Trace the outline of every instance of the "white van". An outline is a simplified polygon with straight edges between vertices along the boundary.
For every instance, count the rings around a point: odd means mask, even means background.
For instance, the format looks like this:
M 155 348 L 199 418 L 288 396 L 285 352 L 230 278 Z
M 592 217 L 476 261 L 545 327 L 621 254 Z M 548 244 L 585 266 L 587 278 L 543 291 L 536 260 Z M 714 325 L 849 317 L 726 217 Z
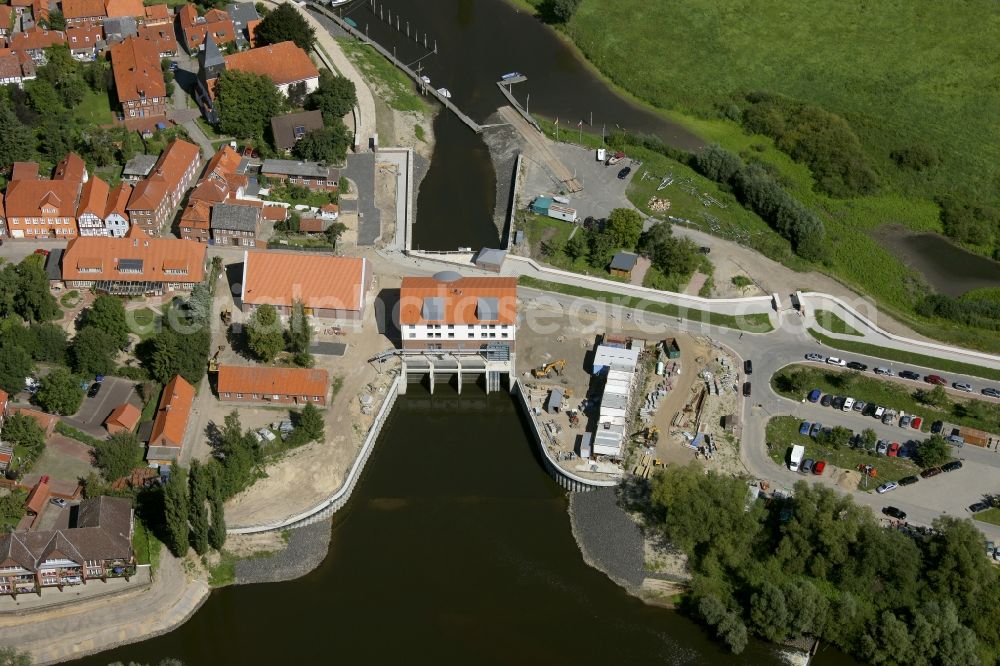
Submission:
M 856 400 L 852 397 L 847 397 L 842 408 L 844 412 L 848 412 L 852 411 Z
M 878 375 L 893 376 L 893 371 L 889 368 L 881 367 L 877 366 L 873 368 L 874 373 Z

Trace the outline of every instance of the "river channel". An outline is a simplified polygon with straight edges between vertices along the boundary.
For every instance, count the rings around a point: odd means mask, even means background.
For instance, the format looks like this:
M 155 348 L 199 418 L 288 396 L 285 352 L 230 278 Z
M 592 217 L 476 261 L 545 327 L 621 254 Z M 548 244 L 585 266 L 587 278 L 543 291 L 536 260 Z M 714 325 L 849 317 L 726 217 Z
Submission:
M 397 403 L 349 505 L 336 517 L 329 554 L 318 570 L 294 582 L 226 588 L 214 592 L 194 618 L 170 634 L 79 661 L 89 666 L 120 662 L 154 663 L 169 656 L 188 664 L 534 664 L 779 664 L 771 646 L 754 641 L 738 659 L 718 647 L 698 626 L 675 612 L 648 606 L 625 593 L 601 573 L 585 565 L 570 530 L 564 493 L 542 470 L 512 397 L 503 393 L 486 396 L 469 385 L 461 397 L 440 386 L 433 397 L 415 385 Z M 843 656 L 820 653 L 820 664 L 844 664 Z

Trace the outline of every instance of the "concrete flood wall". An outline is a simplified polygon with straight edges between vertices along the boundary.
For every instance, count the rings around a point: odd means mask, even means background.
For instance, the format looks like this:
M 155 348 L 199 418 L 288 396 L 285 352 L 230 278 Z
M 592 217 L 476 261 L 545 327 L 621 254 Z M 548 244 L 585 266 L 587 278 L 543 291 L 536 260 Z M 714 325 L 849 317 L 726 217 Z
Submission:
M 543 465 L 547 473 L 564 489 L 571 492 L 585 492 L 599 488 L 614 487 L 618 485 L 618 480 L 601 481 L 586 479 L 560 467 L 552 457 L 544 443 L 544 438 L 539 425 L 533 415 L 524 389 L 519 379 L 515 379 L 512 391 L 517 398 L 517 402 L 531 426 L 532 437 L 539 449 Z
M 386 396 L 370 428 L 360 451 L 345 480 L 338 490 L 316 505 L 304 511 L 277 522 L 266 524 L 231 528 L 226 531 L 230 534 L 250 534 L 298 528 L 326 519 L 346 505 L 374 448 L 375 443 L 388 416 L 398 396 L 400 377 L 398 375 L 387 389 Z

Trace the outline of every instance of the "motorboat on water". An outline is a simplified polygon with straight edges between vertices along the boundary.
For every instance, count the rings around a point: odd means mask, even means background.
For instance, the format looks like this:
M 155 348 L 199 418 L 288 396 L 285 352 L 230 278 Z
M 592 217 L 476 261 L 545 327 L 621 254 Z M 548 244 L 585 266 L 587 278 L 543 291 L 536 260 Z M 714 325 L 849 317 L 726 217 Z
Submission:
M 450 99 L 452 96 L 451 92 L 446 88 L 442 87 L 437 89 L 438 94 L 446 99 Z

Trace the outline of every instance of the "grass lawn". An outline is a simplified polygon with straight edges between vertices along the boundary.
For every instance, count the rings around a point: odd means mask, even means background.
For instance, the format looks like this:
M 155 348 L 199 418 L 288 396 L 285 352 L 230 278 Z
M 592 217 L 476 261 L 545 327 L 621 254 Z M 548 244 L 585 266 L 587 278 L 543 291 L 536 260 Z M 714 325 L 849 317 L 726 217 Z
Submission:
M 98 126 L 111 124 L 114 119 L 114 115 L 110 106 L 109 98 L 107 93 L 96 93 L 88 88 L 81 102 L 73 111 L 74 115 L 84 124 L 89 124 Z
M 933 420 L 940 420 L 990 431 L 996 431 L 1000 422 L 1000 404 L 971 399 L 963 401 L 953 400 L 949 406 L 934 407 L 923 404 L 912 396 L 917 389 L 931 390 L 931 385 L 914 382 L 912 387 L 880 379 L 873 375 L 854 372 L 844 372 L 831 369 L 802 365 L 792 365 L 781 369 L 771 378 L 771 384 L 775 391 L 784 396 L 796 400 L 801 400 L 807 392 L 817 387 L 825 393 L 852 397 L 923 418 L 922 430 L 928 431 Z M 804 392 L 790 390 L 790 377 L 800 375 L 805 377 L 804 384 L 808 387 Z
M 1000 125 L 994 115 L 979 110 L 1000 108 L 1000 88 L 986 83 L 995 79 L 993 63 L 962 55 L 979 52 L 1000 40 L 1000 23 L 980 21 L 994 12 L 989 0 L 973 0 L 958 7 L 890 0 L 870 6 L 842 0 L 804 6 L 791 0 L 778 0 L 764 5 L 696 0 L 682 4 L 627 0 L 615 3 L 583 0 L 570 23 L 560 27 L 597 69 L 626 95 L 654 106 L 664 117 L 684 125 L 706 140 L 773 167 L 789 192 L 818 214 L 827 228 L 828 259 L 814 268 L 834 275 L 850 287 L 877 300 L 887 312 L 926 336 L 980 349 L 1000 351 L 1000 333 L 917 317 L 913 307 L 927 292 L 916 274 L 870 235 L 885 225 L 900 224 L 917 231 L 943 231 L 935 196 L 965 193 L 992 207 L 1000 206 L 1000 192 L 994 186 L 1000 172 Z M 811 170 L 782 153 L 768 137 L 748 133 L 739 122 L 741 96 L 749 91 L 775 93 L 816 104 L 843 117 L 858 136 L 865 153 L 879 175 L 880 187 L 871 195 L 835 198 L 814 191 Z M 930 147 L 940 159 L 938 165 L 918 171 L 899 167 L 890 156 L 896 151 L 918 145 Z M 772 234 L 750 239 L 751 246 L 797 270 L 803 262 L 789 254 L 780 259 L 781 241 Z M 720 219 L 723 237 L 744 221 L 714 206 L 706 211 Z M 630 196 L 641 208 L 655 184 L 644 180 Z M 684 210 L 682 196 L 671 193 L 672 210 Z M 942 39 L 920 28 L 929 24 L 941 30 Z M 988 243 L 968 249 L 984 253 L 992 251 Z M 537 8 L 544 0 L 515 0 Z M 560 132 L 562 138 L 578 142 L 578 134 Z M 669 56 L 664 56 L 663 44 L 671 44 Z M 865 46 L 878 42 L 877 52 Z
M 161 553 L 163 545 L 161 541 L 157 538 L 152 530 L 140 519 L 136 519 L 133 541 L 133 546 L 138 564 L 149 564 L 154 575 L 159 566 Z
M 818 310 L 814 312 L 818 324 L 824 329 L 833 333 L 860 336 L 861 333 L 849 325 L 841 318 L 836 314 L 830 311 L 822 310 Z
M 303 235 L 280 235 L 272 238 L 268 243 L 268 248 L 273 248 L 290 247 L 288 246 L 333 250 L 335 246 L 327 241 L 324 237 L 315 237 Z
M 414 83 L 388 60 L 371 47 L 351 38 L 337 38 L 345 54 L 361 71 L 365 78 L 379 88 L 383 99 L 394 109 L 401 111 L 413 111 L 423 113 L 428 111 L 428 106 L 418 94 Z
M 79 304 L 80 300 L 80 293 L 74 289 L 61 296 L 59 301 L 63 308 L 70 309 Z
M 980 521 L 996 525 L 1000 525 L 1000 509 L 996 508 L 991 508 L 974 515 L 974 519 Z
M 1000 370 L 996 370 L 982 366 L 888 348 L 861 342 L 832 338 L 813 329 L 809 329 L 810 335 L 827 346 L 844 351 L 854 352 L 903 363 L 907 363 L 948 372 L 954 372 L 996 380 L 1000 380 Z
M 318 208 L 331 203 L 337 203 L 338 199 L 338 193 L 324 190 L 313 191 L 309 190 L 307 194 L 303 195 L 283 186 L 275 185 L 269 188 L 269 192 L 264 199 L 272 201 L 279 201 L 295 205 L 305 205 Z
M 140 418 L 140 423 L 154 420 L 156 411 L 162 390 L 162 386 L 156 383 L 156 389 L 144 406 Z
M 132 328 L 132 332 L 136 333 L 143 340 L 145 340 L 157 332 L 158 327 L 156 324 L 161 318 L 161 314 L 148 307 L 128 311 L 129 322 L 135 325 Z
M 220 553 L 220 560 L 216 565 L 209 568 L 209 583 L 211 587 L 222 587 L 235 584 L 235 569 L 236 557 L 223 550 Z
M 873 453 L 844 446 L 836 449 L 819 444 L 808 435 L 800 435 L 798 431 L 801 423 L 798 418 L 790 416 L 778 416 L 770 419 L 766 428 L 766 438 L 768 445 L 768 455 L 776 464 L 787 466 L 788 457 L 792 446 L 797 444 L 805 446 L 805 459 L 822 460 L 842 469 L 855 469 L 861 464 L 873 464 L 878 472 L 876 478 L 868 480 L 868 490 L 874 491 L 875 487 L 887 481 L 896 481 L 903 477 L 919 473 L 920 469 L 916 464 L 905 458 L 878 456 Z M 863 477 L 857 488 L 865 489 Z
M 522 275 L 518 280 L 519 285 L 532 288 L 591 299 L 628 308 L 634 308 L 660 315 L 671 316 L 744 331 L 761 333 L 773 330 L 768 315 L 764 313 L 734 316 L 680 307 L 672 304 L 652 302 L 640 298 L 589 289 L 577 286 L 545 281 Z

